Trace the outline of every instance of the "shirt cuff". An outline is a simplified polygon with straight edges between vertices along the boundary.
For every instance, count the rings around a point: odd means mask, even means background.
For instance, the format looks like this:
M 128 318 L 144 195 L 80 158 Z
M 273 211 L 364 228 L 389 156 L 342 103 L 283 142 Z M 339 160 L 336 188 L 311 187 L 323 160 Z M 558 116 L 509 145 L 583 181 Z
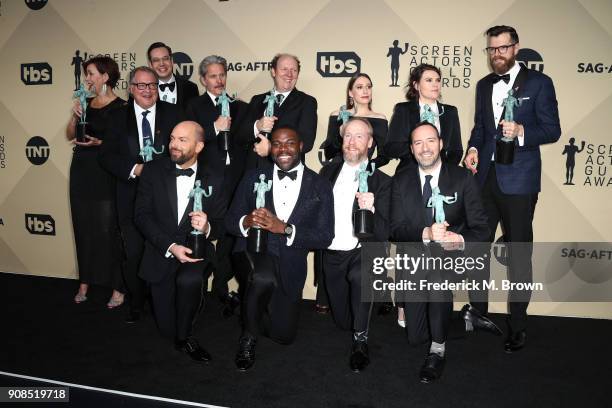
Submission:
M 210 222 L 207 221 L 208 229 L 206 235 L 205 235 L 207 239 L 208 239 L 211 233 L 212 227 L 210 223 Z
M 524 139 L 525 135 L 524 134 L 521 136 L 517 136 L 519 146 L 521 147 L 524 146 Z
M 244 229 L 243 225 L 243 221 L 246 216 L 247 215 L 243 216 L 242 216 L 239 221 L 239 227 L 241 232 L 244 237 L 247 237 L 249 229 Z
M 260 133 L 258 129 L 257 128 L 256 123 L 258 122 L 254 122 L 253 128 L 254 132 L 254 137 L 258 137 L 259 133 Z
M 134 165 L 132 169 L 128 178 L 128 179 L 132 179 L 136 178 L 136 176 L 134 172 L 137 165 L 138 164 Z
M 287 241 L 286 245 L 289 246 L 291 246 L 295 238 L 296 230 L 296 226 L 292 224 L 293 230 L 291 235 L 287 237 Z
M 171 252 L 170 251 L 171 248 L 175 245 L 176 245 L 176 243 L 172 243 L 168 248 L 165 254 L 165 257 L 168 258 L 172 258 L 173 256 Z
M 215 135 L 218 135 L 219 133 L 219 131 L 216 126 L 214 122 L 213 125 L 213 126 L 215 133 Z

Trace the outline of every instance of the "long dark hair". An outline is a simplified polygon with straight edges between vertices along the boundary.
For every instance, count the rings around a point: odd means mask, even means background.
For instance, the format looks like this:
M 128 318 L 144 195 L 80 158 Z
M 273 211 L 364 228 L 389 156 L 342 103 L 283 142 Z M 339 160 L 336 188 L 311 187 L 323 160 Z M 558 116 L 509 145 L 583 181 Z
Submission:
M 349 95 L 349 92 L 356 81 L 358 79 L 361 77 L 365 77 L 369 80 L 371 85 L 373 85 L 372 81 L 369 75 L 365 73 L 357 73 L 350 78 L 347 85 L 346 96 L 346 110 L 350 109 L 354 107 L 354 103 L 352 99 Z M 371 109 L 371 102 L 372 104 L 371 100 L 368 105 L 368 108 Z
M 424 72 L 427 71 L 433 71 L 437 73 L 441 78 L 441 72 L 439 68 L 433 65 L 427 64 L 420 64 L 412 69 L 410 74 L 408 83 L 407 87 L 406 98 L 409 101 L 416 100 L 418 101 L 419 97 L 419 93 L 414 84 L 416 82 L 418 83 L 421 79 Z

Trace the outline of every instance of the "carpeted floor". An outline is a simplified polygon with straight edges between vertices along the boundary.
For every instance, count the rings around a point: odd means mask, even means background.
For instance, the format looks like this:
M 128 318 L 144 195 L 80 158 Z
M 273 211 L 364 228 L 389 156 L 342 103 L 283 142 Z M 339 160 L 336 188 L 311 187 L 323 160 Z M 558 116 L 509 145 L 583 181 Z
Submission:
M 237 372 L 233 362 L 240 330 L 237 317 L 223 319 L 218 304 L 210 302 L 200 317 L 196 332 L 201 344 L 213 355 L 210 365 L 199 365 L 174 350 L 171 344 L 160 338 L 150 312 L 137 325 L 123 323 L 124 309 L 108 311 L 105 306 L 110 292 L 100 288 L 92 288 L 87 302 L 78 306 L 71 302 L 77 287 L 76 281 L 0 273 L 0 305 L 3 315 L 0 342 L 0 371 L 128 392 L 229 407 L 536 407 L 612 406 L 611 397 L 606 394 L 612 377 L 612 355 L 609 351 L 609 342 L 612 337 L 612 322 L 605 320 L 545 317 L 530 317 L 527 348 L 510 356 L 503 352 L 503 338 L 484 333 L 465 335 L 459 318 L 454 320 L 447 348 L 447 364 L 442 379 L 434 384 L 425 385 L 418 382 L 418 372 L 425 356 L 426 348 L 408 346 L 404 334 L 397 325 L 394 316 L 373 316 L 369 339 L 371 364 L 366 371 L 356 374 L 349 371 L 350 334 L 336 329 L 330 317 L 316 314 L 310 301 L 303 302 L 298 338 L 294 344 L 282 347 L 262 337 L 258 343 L 256 365 L 246 373 Z M 1 386 L 24 384 L 9 377 L 0 377 Z M 502 315 L 493 315 L 493 320 L 505 328 Z M 105 406 L 136 406 L 126 401 Z M 84 403 L 75 406 L 94 406 Z

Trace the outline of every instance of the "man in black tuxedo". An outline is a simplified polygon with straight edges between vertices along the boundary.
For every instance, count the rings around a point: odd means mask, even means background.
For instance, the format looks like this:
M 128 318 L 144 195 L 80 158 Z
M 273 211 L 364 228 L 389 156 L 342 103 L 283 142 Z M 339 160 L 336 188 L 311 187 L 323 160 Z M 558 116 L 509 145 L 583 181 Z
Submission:
M 274 164 L 263 169 L 254 169 L 246 173 L 239 185 L 225 220 L 226 230 L 239 237 L 235 251 L 242 252 L 247 251 L 246 237 L 254 226 L 267 231 L 267 245 L 264 253 L 246 252 L 252 266 L 244 294 L 242 306 L 243 329 L 235 361 L 239 370 L 247 370 L 254 364 L 257 335 L 262 328 L 263 334 L 282 344 L 290 344 L 296 336 L 300 303 L 307 272 L 307 255 L 310 250 L 327 248 L 332 241 L 334 220 L 332 188 L 329 182 L 309 169 L 301 162 L 300 155 L 303 145 L 296 130 L 288 127 L 279 127 L 273 131 L 271 138 L 271 157 Z M 256 208 L 256 196 L 253 191 L 255 183 L 260 182 L 260 176 L 273 183 L 265 195 L 265 207 Z
M 219 96 L 226 90 L 227 62 L 225 58 L 215 55 L 210 55 L 203 59 L 199 67 L 200 79 L 206 90 L 204 94 L 191 100 L 187 105 L 186 114 L 188 119 L 195 121 L 204 128 L 206 141 L 205 146 L 200 155 L 200 160 L 207 169 L 222 179 L 221 199 L 224 204 L 224 209 L 228 208 L 244 170 L 244 165 L 246 153 L 244 146 L 235 140 L 239 126 L 246 112 L 247 104 L 240 100 L 234 100 L 229 104 L 230 116 L 221 116 L 221 105 L 218 101 Z M 237 305 L 238 301 L 235 293 L 228 293 L 228 282 L 234 275 L 230 259 L 231 251 L 235 242 L 234 236 L 230 234 L 221 234 L 217 243 L 214 270 L 213 291 L 222 301 L 228 305 L 230 311 L 232 305 Z M 219 138 L 223 137 L 223 131 L 229 131 L 229 144 L 227 151 Z
M 464 161 L 466 166 L 474 172 L 481 188 L 483 202 L 488 216 L 490 233 L 489 242 L 494 242 L 498 223 L 502 226 L 504 240 L 508 242 L 533 243 L 532 223 L 541 185 L 541 166 L 540 145 L 554 143 L 560 138 L 561 132 L 557 102 L 552 80 L 543 73 L 519 65 L 515 60 L 519 50 L 519 38 L 515 29 L 508 26 L 495 26 L 487 30 L 487 51 L 492 72 L 477 83 L 474 126 L 468 145 L 468 152 Z M 525 345 L 526 337 L 527 309 L 531 293 L 524 291 L 511 291 L 508 300 L 509 317 L 508 322 L 509 331 L 504 350 L 509 353 L 520 350 Z M 514 282 L 532 282 L 531 245 L 519 244 L 509 246 L 508 278 Z M 472 305 L 466 305 L 463 310 L 464 319 L 476 327 L 481 327 L 481 316 L 487 313 L 488 304 L 486 299 L 472 299 Z M 496 163 L 496 145 L 502 137 L 513 139 L 514 159 L 511 164 Z M 505 111 L 503 103 L 510 89 L 521 104 L 514 109 L 513 122 L 503 120 Z
M 425 252 L 430 250 L 430 256 L 445 255 L 445 250 L 460 247 L 469 242 L 483 242 L 488 236 L 489 232 L 487 220 L 478 191 L 478 185 L 468 170 L 442 162 L 440 158 L 443 143 L 435 126 L 427 122 L 422 122 L 411 131 L 411 150 L 419 167 L 406 167 L 393 177 L 391 199 L 391 236 L 394 241 L 415 243 L 419 242 L 430 243 L 424 247 Z M 452 312 L 452 291 L 437 291 L 425 294 L 426 298 L 405 299 L 406 327 L 409 343 L 414 344 L 422 344 L 431 340 L 430 349 L 420 373 L 421 382 L 432 382 L 441 376 L 445 361 L 445 342 Z M 434 223 L 433 209 L 426 206 L 436 186 L 444 196 L 457 193 L 456 202 L 445 206 L 445 223 Z M 426 276 L 429 281 L 445 276 L 439 271 L 434 271 Z M 438 242 L 442 247 L 439 251 Z
M 160 155 L 153 155 L 154 160 L 167 155 L 169 136 L 173 128 L 181 119 L 181 112 L 175 105 L 158 101 L 157 88 L 158 84 L 157 75 L 151 68 L 143 66 L 135 68 L 130 74 L 130 97 L 127 103 L 113 112 L 104 142 L 101 147 L 99 160 L 104 168 L 117 178 L 117 206 L 118 218 L 126 259 L 123 271 L 129 297 L 130 309 L 126 321 L 130 323 L 137 321 L 140 317 L 145 298 L 145 283 L 137 276 L 143 249 L 143 238 L 133 222 L 135 196 L 140 175 L 145 164 L 140 154 L 142 148 L 148 141 Z
M 323 253 L 322 261 L 323 273 L 333 316 L 337 325 L 344 330 L 351 330 L 353 334 L 352 350 L 349 362 L 350 368 L 356 372 L 362 371 L 370 363 L 367 343 L 370 316 L 373 302 L 362 302 L 361 249 L 360 239 L 355 236 L 353 222 L 353 213 L 359 209 L 366 209 L 374 212 L 374 235 L 369 241 L 386 242 L 389 236 L 389 221 L 390 177 L 376 169 L 373 175 L 368 178 L 368 192 L 360 193 L 358 189 L 359 181 L 357 175 L 361 164 L 368 163 L 368 149 L 373 145 L 373 128 L 367 120 L 359 118 L 351 118 L 341 129 L 343 156 L 335 158 L 321 169 L 320 175 L 329 180 L 333 184 L 335 229 L 334 238 L 331 244 Z
M 269 135 L 274 129 L 284 126 L 289 126 L 296 129 L 299 134 L 303 144 L 301 160 L 304 161 L 305 154 L 311 150 L 315 141 L 317 125 L 317 102 L 315 98 L 295 88 L 300 71 L 300 62 L 297 57 L 289 54 L 276 54 L 271 63 L 272 67 L 270 72 L 275 85 L 271 91 L 252 96 L 245 119 L 241 126 L 241 142 L 252 149 L 247 156 L 246 169 L 261 167 L 269 164 L 270 142 L 264 134 Z M 277 99 L 274 108 L 274 116 L 267 118 L 264 114 L 266 107 L 265 98 L 269 95 Z
M 221 179 L 206 169 L 197 158 L 204 146 L 204 129 L 194 121 L 186 121 L 178 124 L 171 133 L 169 147 L 170 155 L 147 165 L 142 173 L 135 205 L 135 222 L 145 237 L 145 248 L 140 268 L 140 276 L 150 284 L 156 319 L 161 332 L 166 337 L 174 339 L 176 348 L 186 353 L 194 360 L 208 362 L 211 358 L 192 335 L 192 327 L 202 301 L 202 290 L 205 283 L 204 270 L 214 253 L 214 249 L 210 240 L 215 239 L 218 232 L 223 230 L 223 203 L 219 199 L 221 191 Z M 197 259 L 190 256 L 193 250 L 186 246 L 188 236 L 195 229 L 206 236 L 204 258 Z M 195 199 L 192 190 L 196 181 L 200 181 L 204 194 L 201 198 L 201 211 L 192 211 Z
M 189 80 L 178 77 L 173 74 L 173 62 L 172 51 L 170 47 L 162 42 L 155 42 L 148 47 L 147 54 L 148 61 L 150 67 L 155 70 L 159 78 L 159 99 L 163 101 L 178 105 L 184 111 L 189 101 L 199 95 L 199 91 L 197 85 Z

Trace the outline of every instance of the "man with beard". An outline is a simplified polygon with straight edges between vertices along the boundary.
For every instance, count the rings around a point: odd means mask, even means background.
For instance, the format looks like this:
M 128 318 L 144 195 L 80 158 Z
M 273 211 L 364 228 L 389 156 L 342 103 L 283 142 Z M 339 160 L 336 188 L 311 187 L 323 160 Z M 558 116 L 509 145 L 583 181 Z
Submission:
M 368 178 L 368 192 L 358 192 L 359 180 L 356 176 L 362 164 L 367 164 L 366 170 L 370 171 L 368 159 L 368 149 L 373 145 L 373 128 L 367 120 L 360 118 L 351 118 L 341 129 L 343 156 L 334 158 L 331 162 L 322 168 L 320 174 L 333 184 L 335 230 L 333 242 L 322 254 L 322 268 L 334 320 L 342 330 L 352 330 L 352 350 L 348 365 L 355 373 L 364 370 L 370 362 L 367 343 L 372 302 L 362 302 L 361 251 L 361 240 L 354 235 L 353 214 L 358 209 L 366 209 L 374 213 L 374 236 L 369 240 L 377 242 L 384 242 L 388 240 L 389 232 L 389 217 L 390 177 L 376 169 L 373 175 Z
M 317 124 L 317 102 L 315 98 L 296 89 L 301 66 L 298 58 L 290 54 L 277 54 L 271 61 L 272 67 L 270 71 L 274 84 L 272 91 L 267 92 L 253 96 L 249 104 L 248 110 L 240 132 L 242 143 L 253 150 L 248 153 L 245 167 L 247 169 L 270 166 L 270 142 L 267 135 L 271 134 L 274 129 L 284 126 L 288 126 L 297 130 L 303 143 L 303 149 L 301 149 L 301 160 L 304 161 L 305 154 L 311 150 L 315 141 Z M 274 97 L 274 116 L 269 117 L 264 114 L 267 108 L 266 97 Z
M 391 236 L 394 241 L 412 243 L 431 243 L 418 246 L 419 251 L 435 257 L 447 257 L 447 250 L 459 249 L 468 242 L 481 242 L 488 237 L 489 233 L 486 217 L 479 194 L 478 187 L 470 172 L 458 166 L 441 162 L 440 152 L 443 147 L 443 142 L 436 127 L 428 122 L 420 122 L 411 133 L 411 151 L 419 166 L 405 168 L 394 176 L 392 182 L 390 221 Z M 405 299 L 406 331 L 410 345 L 418 345 L 430 342 L 429 351 L 420 372 L 420 381 L 427 384 L 441 377 L 445 362 L 445 345 L 453 309 L 452 292 L 447 289 L 413 294 Z M 434 223 L 434 210 L 427 205 L 436 186 L 444 196 L 456 194 L 456 201 L 444 207 L 445 223 Z M 429 283 L 448 279 L 449 275 L 440 270 L 421 270 L 415 271 L 417 279 L 426 279 Z M 455 273 L 450 270 L 450 278 Z
M 130 97 L 126 103 L 114 111 L 111 117 L 105 140 L 101 147 L 99 159 L 103 167 L 117 178 L 117 209 L 118 219 L 125 256 L 123 275 L 128 290 L 129 312 L 126 318 L 126 323 L 133 323 L 139 320 L 144 305 L 146 288 L 144 283 L 138 276 L 138 272 L 143 250 L 143 237 L 134 224 L 134 202 L 141 173 L 145 165 L 139 152 L 149 143 L 158 152 L 163 154 L 153 155 L 153 161 L 168 155 L 167 148 L 170 133 L 182 116 L 180 109 L 174 105 L 158 100 L 158 80 L 156 72 L 148 67 L 142 66 L 134 69 L 130 74 Z
M 303 145 L 296 130 L 288 127 L 278 127 L 271 135 L 271 157 L 274 164 L 263 169 L 253 169 L 245 174 L 237 189 L 236 194 L 225 219 L 225 225 L 228 231 L 238 237 L 236 251 L 245 252 L 252 266 L 244 292 L 242 303 L 243 329 L 235 362 L 239 370 L 244 371 L 254 365 L 257 336 L 260 331 L 271 339 L 281 344 L 291 344 L 296 336 L 300 304 L 307 271 L 307 254 L 311 250 L 328 248 L 332 240 L 334 224 L 333 196 L 330 183 L 303 165 L 300 158 Z M 247 251 L 246 237 L 252 227 L 264 229 L 267 234 L 267 245 L 263 252 L 258 253 Z M 272 181 L 272 186 L 265 194 L 265 206 L 258 209 L 254 186 L 257 182 Z
M 487 52 L 492 72 L 478 82 L 476 90 L 476 104 L 474 124 L 464 163 L 475 174 L 481 189 L 483 202 L 489 219 L 489 242 L 494 242 L 497 225 L 501 224 L 505 242 L 533 243 L 533 231 L 532 224 L 541 184 L 541 166 L 540 145 L 557 142 L 561 134 L 556 96 L 552 80 L 543 73 L 519 65 L 515 60 L 519 50 L 519 38 L 515 29 L 508 26 L 495 26 L 487 29 Z M 527 314 L 530 292 L 510 292 L 508 305 L 510 314 L 508 322 L 509 331 L 504 350 L 509 353 L 520 350 L 525 344 Z M 518 244 L 509 248 L 508 278 L 514 282 L 528 282 L 532 281 L 531 245 Z M 479 299 L 471 297 L 471 305 L 464 306 L 462 313 L 469 327 L 482 328 L 497 331 L 483 318 L 488 308 L 487 293 Z M 496 163 L 496 142 L 503 137 L 513 139 L 514 159 L 512 164 Z M 502 121 L 504 110 L 503 103 L 510 89 L 521 104 L 514 109 L 514 122 Z
M 157 74 L 159 78 L 159 96 L 160 100 L 177 105 L 184 111 L 188 102 L 199 95 L 198 88 L 196 84 L 186 79 L 174 76 L 173 71 L 174 62 L 171 48 L 162 42 L 155 42 L 148 47 L 147 54 L 149 65 Z
M 214 252 L 211 240 L 216 239 L 218 231 L 222 231 L 223 203 L 218 199 L 220 192 L 220 178 L 206 171 L 205 167 L 198 160 L 198 155 L 204 147 L 204 131 L 197 122 L 187 121 L 178 124 L 172 131 L 169 144 L 170 156 L 148 164 L 142 173 L 135 205 L 135 222 L 146 239 L 143 257 L 140 268 L 140 276 L 150 284 L 155 314 L 159 329 L 164 336 L 174 340 L 177 349 L 189 355 L 193 360 L 206 362 L 211 359 L 210 354 L 200 347 L 192 332 L 192 327 L 202 302 L 203 278 L 204 270 Z M 193 251 L 186 246 L 187 237 L 195 229 L 206 236 L 206 253 L 203 259 L 196 259 L 190 256 Z M 194 199 L 191 193 L 196 181 L 200 181 L 205 193 L 201 198 L 202 211 L 192 211 Z

